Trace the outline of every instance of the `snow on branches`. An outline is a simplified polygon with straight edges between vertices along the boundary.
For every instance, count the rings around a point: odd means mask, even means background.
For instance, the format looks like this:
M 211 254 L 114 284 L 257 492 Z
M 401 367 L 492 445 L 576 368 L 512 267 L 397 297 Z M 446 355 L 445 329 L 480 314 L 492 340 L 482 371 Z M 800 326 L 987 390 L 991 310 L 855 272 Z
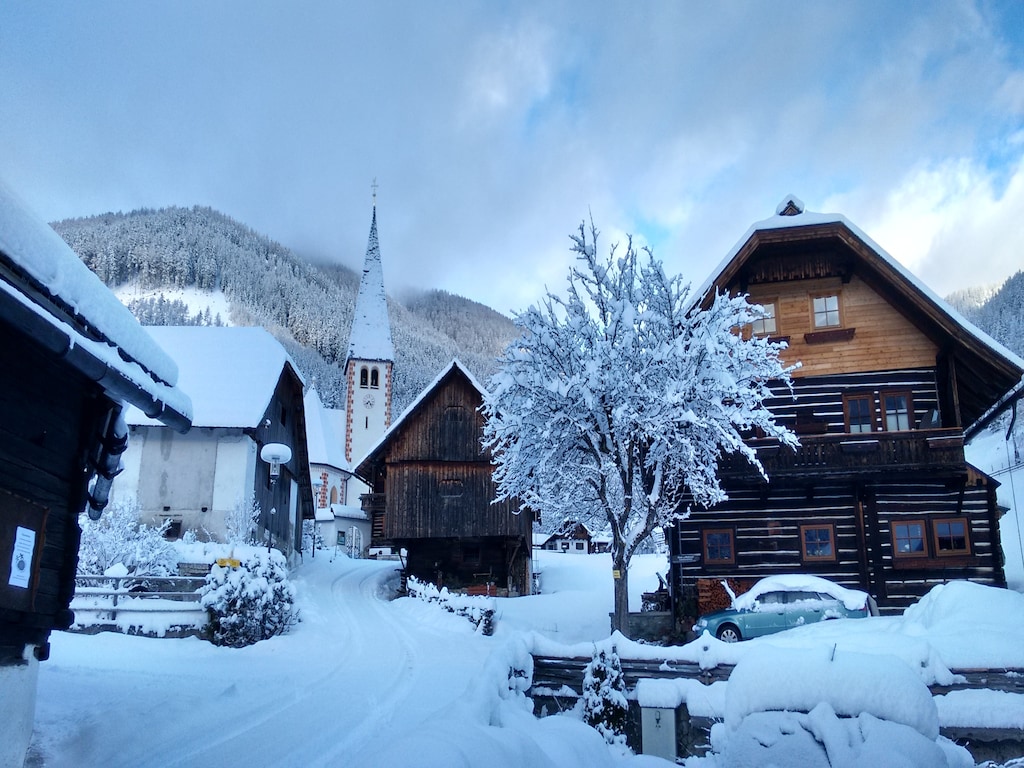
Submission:
M 521 336 L 507 347 L 484 402 L 485 442 L 495 455 L 495 477 L 501 498 L 513 498 L 553 520 L 574 517 L 598 529 L 611 528 L 613 568 L 623 571 L 635 550 L 655 528 L 685 517 L 684 499 L 708 506 L 726 499 L 717 477 L 719 456 L 738 453 L 764 473 L 755 453 L 742 439 L 753 428 L 790 446 L 796 443 L 795 435 L 777 423 L 762 402 L 769 396 L 768 382 L 789 383 L 790 371 L 779 359 L 782 344 L 738 332 L 764 313 L 740 296 L 694 297 L 680 277 L 669 277 L 647 249 L 637 250 L 630 239 L 621 256 L 614 246 L 606 262 L 597 257 L 597 232 L 591 223 L 589 235 L 583 224 L 571 240 L 579 262 L 570 272 L 565 299 L 549 292 L 543 302 L 516 316 Z

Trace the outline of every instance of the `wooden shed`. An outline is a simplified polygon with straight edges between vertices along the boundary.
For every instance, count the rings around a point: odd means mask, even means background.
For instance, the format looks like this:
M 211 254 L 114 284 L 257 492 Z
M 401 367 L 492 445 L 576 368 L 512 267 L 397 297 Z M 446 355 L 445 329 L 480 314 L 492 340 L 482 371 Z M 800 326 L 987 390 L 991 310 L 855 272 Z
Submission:
M 529 593 L 533 515 L 518 512 L 518 505 L 510 501 L 495 503 L 496 491 L 489 452 L 482 447 L 483 416 L 480 412 L 484 390 L 458 361 L 453 361 L 399 418 L 355 470 L 372 490 L 363 497 L 363 507 L 373 518 L 373 546 L 389 545 L 404 552 L 405 574 L 442 586 L 474 592 L 490 590 L 499 594 L 520 595 Z
M 50 631 L 69 627 L 80 536 L 79 517 L 89 506 L 94 517 L 102 512 L 128 435 L 121 409 L 129 402 L 179 432 L 190 429 L 191 402 L 176 386 L 177 366 L 142 329 L 132 316 L 49 226 L 35 218 L 12 194 L 0 187 L 0 370 L 0 686 L 5 736 L 0 747 L 0 764 L 20 764 L 31 732 L 37 662 L 48 658 Z
M 793 374 L 793 391 L 777 386 L 768 407 L 800 436 L 800 446 L 794 451 L 752 434 L 749 439 L 770 478 L 767 483 L 743 461 L 723 456 L 718 471 L 729 500 L 708 509 L 698 509 L 671 530 L 672 584 L 679 615 L 689 618 L 721 606 L 723 579 L 740 591 L 762 576 L 807 571 L 871 593 L 884 613 L 902 610 L 936 585 L 955 578 L 1005 587 L 995 491 L 998 483 L 965 462 L 964 442 L 994 411 L 1019 395 L 1024 362 L 963 320 L 843 216 L 805 213 L 799 202 L 789 198 L 774 217 L 754 225 L 704 287 L 747 295 L 768 310 L 768 316 L 744 332 L 786 341 L 785 362 L 802 364 Z

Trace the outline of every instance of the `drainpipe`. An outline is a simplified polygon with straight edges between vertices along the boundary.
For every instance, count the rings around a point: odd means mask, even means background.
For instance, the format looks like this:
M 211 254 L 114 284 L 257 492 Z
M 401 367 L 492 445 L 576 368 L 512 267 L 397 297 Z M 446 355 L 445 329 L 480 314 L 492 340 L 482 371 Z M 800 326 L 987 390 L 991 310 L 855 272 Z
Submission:
M 123 416 L 122 406 L 116 403 L 108 412 L 102 436 L 98 441 L 98 450 L 93 466 L 95 477 L 88 499 L 88 515 L 91 520 L 98 520 L 109 501 L 109 495 L 113 480 L 121 471 L 120 461 L 128 443 L 128 428 Z

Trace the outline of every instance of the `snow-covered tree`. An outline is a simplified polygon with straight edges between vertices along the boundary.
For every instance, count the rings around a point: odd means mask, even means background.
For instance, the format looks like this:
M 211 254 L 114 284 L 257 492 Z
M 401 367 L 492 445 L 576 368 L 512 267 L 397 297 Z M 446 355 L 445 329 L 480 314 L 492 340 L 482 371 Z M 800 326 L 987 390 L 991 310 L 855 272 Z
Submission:
M 584 722 L 597 730 L 608 744 L 616 746 L 626 751 L 625 733 L 628 716 L 628 707 L 625 680 L 616 648 L 613 645 L 610 652 L 596 649 L 591 661 L 585 669 L 582 696 Z
M 112 565 L 124 564 L 129 574 L 140 576 L 169 576 L 177 574 L 177 554 L 173 544 L 164 538 L 166 525 L 157 528 L 140 523 L 138 505 L 133 500 L 122 503 L 111 503 L 99 520 L 90 520 L 86 514 L 81 515 L 82 531 L 79 552 L 78 572 L 87 575 L 99 575 L 105 573 Z
M 778 358 L 783 344 L 739 332 L 764 312 L 741 296 L 713 295 L 700 302 L 678 276 L 670 278 L 648 250 L 638 251 L 630 240 L 621 257 L 614 246 L 606 262 L 596 256 L 597 231 L 591 223 L 589 238 L 583 224 L 572 238 L 579 265 L 571 270 L 565 299 L 549 292 L 543 302 L 516 316 L 522 335 L 507 347 L 484 402 L 485 443 L 494 451 L 499 498 L 517 498 L 523 509 L 533 508 L 551 521 L 574 517 L 595 530 L 610 528 L 615 595 L 613 628 L 628 633 L 628 568 L 632 555 L 657 526 L 666 526 L 686 516 L 685 499 L 708 506 L 726 499 L 717 477 L 718 459 L 725 453 L 740 454 L 764 474 L 754 450 L 744 442 L 743 434 L 755 429 L 788 445 L 796 445 L 794 433 L 777 423 L 762 402 L 770 395 L 769 382 L 789 384 L 790 372 Z

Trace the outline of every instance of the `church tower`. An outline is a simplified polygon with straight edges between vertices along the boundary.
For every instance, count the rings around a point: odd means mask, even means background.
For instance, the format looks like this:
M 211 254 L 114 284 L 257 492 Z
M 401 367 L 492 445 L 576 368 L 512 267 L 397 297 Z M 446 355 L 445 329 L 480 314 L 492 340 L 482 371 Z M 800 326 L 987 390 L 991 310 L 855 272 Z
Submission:
M 391 424 L 392 374 L 394 355 L 377 231 L 376 208 L 376 194 L 374 193 L 373 213 L 363 271 L 353 318 L 345 367 L 345 375 L 347 383 L 345 453 L 346 460 L 354 464 L 361 460 Z

